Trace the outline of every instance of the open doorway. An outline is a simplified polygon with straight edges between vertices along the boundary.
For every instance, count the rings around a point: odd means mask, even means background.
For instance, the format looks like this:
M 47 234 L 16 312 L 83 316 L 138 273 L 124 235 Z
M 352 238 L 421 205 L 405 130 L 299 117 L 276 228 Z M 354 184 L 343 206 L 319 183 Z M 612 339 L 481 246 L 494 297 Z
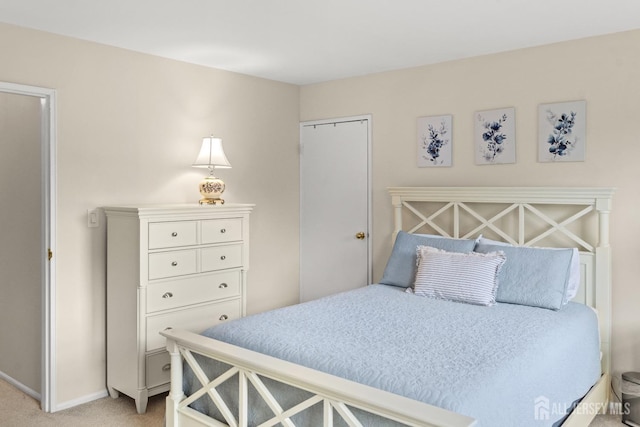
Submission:
M 42 409 L 47 412 L 53 411 L 54 370 L 53 370 L 55 263 L 53 258 L 55 242 L 55 191 L 55 90 L 0 82 L 0 193 L 4 199 L 0 207 L 0 226 L 3 230 L 0 242 L 0 289 L 4 297 L 0 301 L 0 340 L 3 344 L 0 348 L 0 377 L 40 401 Z

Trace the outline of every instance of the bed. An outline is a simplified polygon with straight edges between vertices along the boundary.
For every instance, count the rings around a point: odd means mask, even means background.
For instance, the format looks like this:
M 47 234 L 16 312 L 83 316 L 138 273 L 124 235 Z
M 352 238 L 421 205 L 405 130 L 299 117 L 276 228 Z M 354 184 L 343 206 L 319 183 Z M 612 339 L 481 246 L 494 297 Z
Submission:
M 393 249 L 381 282 L 352 292 L 241 319 L 206 331 L 206 336 L 178 330 L 163 331 L 171 357 L 171 390 L 167 400 L 167 426 L 335 425 L 361 426 L 378 425 L 455 426 L 541 425 L 586 426 L 597 413 L 607 409 L 609 384 L 610 278 L 609 216 L 613 189 L 473 187 L 455 188 L 390 188 L 394 216 Z M 579 257 L 570 258 L 580 271 L 580 288 L 571 300 L 559 303 L 557 293 L 537 292 L 521 303 L 519 294 L 509 294 L 509 287 L 493 289 L 493 297 L 502 300 L 484 305 L 414 295 L 426 290 L 418 278 L 405 254 L 415 252 L 414 239 L 429 239 L 420 264 L 452 257 L 456 261 L 490 263 L 495 267 L 502 256 L 510 260 L 543 253 L 542 270 L 550 270 L 568 250 L 539 250 L 533 247 L 579 247 Z M 447 243 L 465 246 L 454 256 Z M 403 258 L 399 258 L 401 242 L 407 242 Z M 507 267 L 495 270 L 501 274 L 517 271 Z M 415 286 L 400 286 L 409 279 Z

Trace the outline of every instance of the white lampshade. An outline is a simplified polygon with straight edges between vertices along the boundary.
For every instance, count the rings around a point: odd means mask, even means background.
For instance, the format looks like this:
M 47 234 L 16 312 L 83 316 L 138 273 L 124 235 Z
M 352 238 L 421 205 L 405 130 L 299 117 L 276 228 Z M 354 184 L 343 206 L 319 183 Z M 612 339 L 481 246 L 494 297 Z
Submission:
M 231 165 L 226 156 L 223 150 L 222 143 L 222 139 L 211 136 L 203 138 L 202 147 L 195 161 L 192 166 L 197 167 L 220 168 L 231 168 Z

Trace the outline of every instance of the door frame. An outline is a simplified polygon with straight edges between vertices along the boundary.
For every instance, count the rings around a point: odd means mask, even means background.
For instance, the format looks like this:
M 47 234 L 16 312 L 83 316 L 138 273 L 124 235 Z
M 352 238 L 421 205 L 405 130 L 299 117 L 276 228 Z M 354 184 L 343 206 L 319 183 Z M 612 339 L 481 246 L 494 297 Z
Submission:
M 41 240 L 43 247 L 41 254 L 41 294 L 42 298 L 41 305 L 42 322 L 41 327 L 41 386 L 40 395 L 41 409 L 45 412 L 55 412 L 55 386 L 56 382 L 55 367 L 55 322 L 56 258 L 50 256 L 56 253 L 56 157 L 56 107 L 56 90 L 47 88 L 4 82 L 0 82 L 0 92 L 36 97 L 41 100 L 41 199 L 42 203 L 41 222 Z
M 364 114 L 366 115 L 351 116 L 328 119 L 315 120 L 300 122 L 299 129 L 299 150 L 302 150 L 302 140 L 301 136 L 303 127 L 307 126 L 322 125 L 331 125 L 339 123 L 361 121 L 368 120 L 367 135 L 367 227 L 366 231 L 367 237 L 367 283 L 371 284 L 373 273 L 372 238 L 372 114 Z M 302 179 L 302 170 L 300 167 L 299 176 L 300 183 Z M 301 205 L 298 210 L 302 211 Z M 300 196 L 300 203 L 302 199 Z

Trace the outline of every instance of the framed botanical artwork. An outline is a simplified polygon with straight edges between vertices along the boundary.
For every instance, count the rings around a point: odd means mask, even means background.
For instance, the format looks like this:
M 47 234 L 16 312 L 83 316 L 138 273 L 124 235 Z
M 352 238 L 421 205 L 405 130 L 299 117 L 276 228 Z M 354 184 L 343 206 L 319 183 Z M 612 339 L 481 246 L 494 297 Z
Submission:
M 586 150 L 586 101 L 574 101 L 538 105 L 538 162 L 561 162 L 584 161 Z
M 450 167 L 452 164 L 452 115 L 444 115 L 440 116 L 435 116 L 421 117 L 417 119 L 418 153 L 417 163 L 418 167 Z
M 516 162 L 515 127 L 515 108 L 504 108 L 477 112 L 475 114 L 475 132 L 474 136 L 475 144 L 475 164 L 480 165 L 507 164 Z

